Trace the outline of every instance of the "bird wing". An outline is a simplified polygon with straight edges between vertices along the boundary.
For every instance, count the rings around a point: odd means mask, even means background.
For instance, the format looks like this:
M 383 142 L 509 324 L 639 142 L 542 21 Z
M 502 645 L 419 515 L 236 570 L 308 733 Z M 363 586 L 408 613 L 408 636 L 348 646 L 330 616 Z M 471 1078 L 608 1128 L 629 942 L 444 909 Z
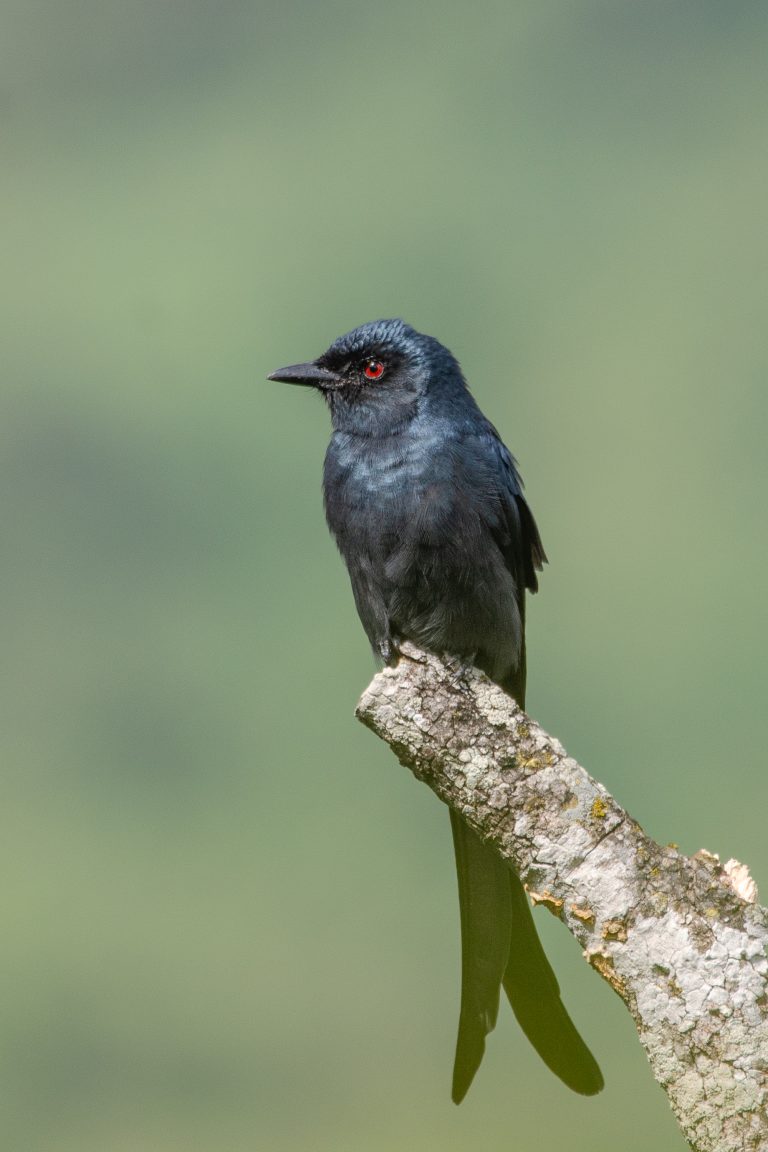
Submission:
M 538 589 L 537 571 L 541 571 L 547 559 L 536 523 L 523 493 L 523 484 L 514 458 L 502 441 L 493 425 L 488 423 L 484 434 L 479 439 L 480 451 L 489 457 L 495 480 L 494 499 L 488 500 L 484 514 L 491 532 L 505 559 L 508 568 L 516 578 L 519 599 L 522 605 L 524 588 L 535 593 Z

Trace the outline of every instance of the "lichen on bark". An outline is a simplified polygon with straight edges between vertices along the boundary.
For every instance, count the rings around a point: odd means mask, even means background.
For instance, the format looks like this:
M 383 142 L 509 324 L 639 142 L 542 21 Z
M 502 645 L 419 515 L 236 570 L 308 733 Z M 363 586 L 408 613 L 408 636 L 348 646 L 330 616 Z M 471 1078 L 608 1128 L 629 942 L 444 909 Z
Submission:
M 735 861 L 725 867 L 708 851 L 687 858 L 674 847 L 657 845 L 599 784 L 497 686 L 476 670 L 458 670 L 406 644 L 398 665 L 379 672 L 360 700 L 357 716 L 391 746 L 400 761 L 456 811 L 519 872 L 532 898 L 561 919 L 581 944 L 585 958 L 623 1000 L 632 1015 L 655 1077 L 665 1090 L 685 1137 L 696 1152 L 755 1152 L 768 1147 L 768 912 L 748 897 L 752 891 Z

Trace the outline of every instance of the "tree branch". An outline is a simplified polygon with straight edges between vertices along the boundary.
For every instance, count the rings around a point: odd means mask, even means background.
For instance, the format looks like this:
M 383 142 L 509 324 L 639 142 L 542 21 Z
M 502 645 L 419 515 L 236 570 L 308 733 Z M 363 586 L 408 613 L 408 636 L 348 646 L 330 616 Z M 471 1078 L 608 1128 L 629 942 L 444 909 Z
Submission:
M 582 946 L 585 958 L 622 998 L 633 1017 L 656 1079 L 664 1088 L 684 1134 L 695 1152 L 742 1152 L 768 1148 L 768 913 L 753 902 L 755 894 L 707 852 L 690 858 L 652 841 L 611 796 L 497 686 L 476 670 L 457 672 L 436 658 L 405 644 L 400 663 L 379 673 L 359 701 L 357 716 L 390 745 L 402 762 L 518 870 L 534 903 L 542 903 L 563 921 Z

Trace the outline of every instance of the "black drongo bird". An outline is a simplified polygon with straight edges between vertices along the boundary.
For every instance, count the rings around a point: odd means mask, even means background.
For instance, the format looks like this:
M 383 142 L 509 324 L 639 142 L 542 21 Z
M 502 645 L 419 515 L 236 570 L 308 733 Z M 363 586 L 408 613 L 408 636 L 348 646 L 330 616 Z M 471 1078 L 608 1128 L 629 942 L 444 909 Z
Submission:
M 362 326 L 336 340 L 317 360 L 277 370 L 269 379 L 310 386 L 321 392 L 330 408 L 333 430 L 324 465 L 324 499 L 328 523 L 348 568 L 358 613 L 376 655 L 389 664 L 397 659 L 399 642 L 407 640 L 429 651 L 478 666 L 524 707 L 526 668 L 524 627 L 525 591 L 537 591 L 537 574 L 546 559 L 536 524 L 524 498 L 515 461 L 470 394 L 457 361 L 443 345 L 398 320 L 380 320 Z M 494 1028 L 502 985 L 523 1030 L 548 1066 L 573 1090 L 590 1095 L 603 1088 L 601 1072 L 561 1003 L 557 981 L 540 944 L 524 889 L 518 876 L 451 811 L 459 890 L 462 937 L 462 994 L 452 1093 L 457 1104 L 464 1096 L 483 1057 L 486 1035 Z

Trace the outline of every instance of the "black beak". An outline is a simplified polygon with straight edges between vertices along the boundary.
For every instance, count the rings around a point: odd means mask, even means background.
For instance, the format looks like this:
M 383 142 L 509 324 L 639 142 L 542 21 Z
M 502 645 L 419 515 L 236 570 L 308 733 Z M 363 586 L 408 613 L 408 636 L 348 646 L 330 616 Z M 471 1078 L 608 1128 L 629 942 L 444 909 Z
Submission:
M 340 384 L 340 378 L 334 373 L 312 362 L 288 366 L 280 369 L 267 376 L 267 380 L 283 382 L 319 388 L 324 390 L 336 387 Z

